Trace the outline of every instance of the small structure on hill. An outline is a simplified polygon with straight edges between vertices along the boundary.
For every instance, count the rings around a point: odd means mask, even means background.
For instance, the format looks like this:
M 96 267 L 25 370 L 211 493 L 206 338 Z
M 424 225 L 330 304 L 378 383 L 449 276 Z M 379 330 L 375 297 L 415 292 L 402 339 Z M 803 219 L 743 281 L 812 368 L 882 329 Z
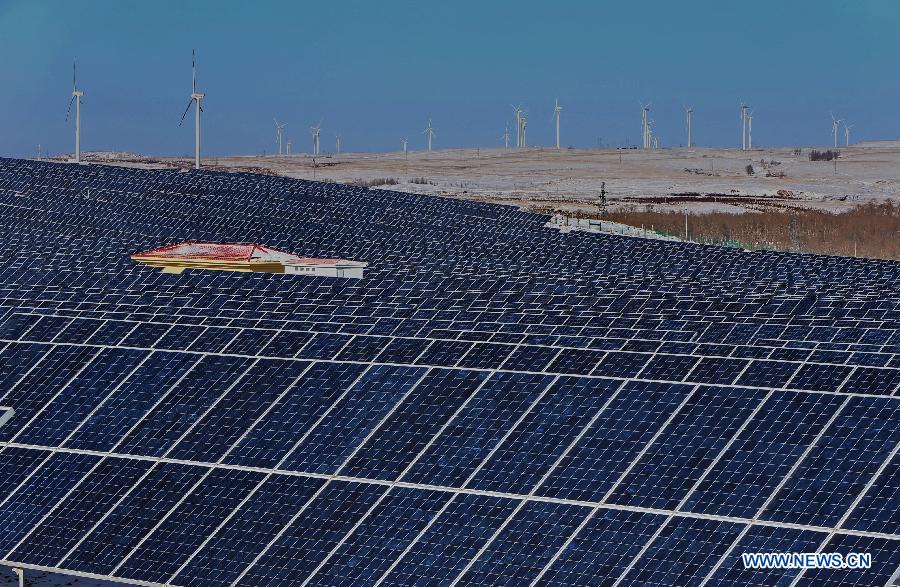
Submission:
M 367 263 L 353 260 L 302 257 L 277 249 L 257 244 L 196 242 L 191 241 L 130 255 L 131 259 L 139 263 L 155 267 L 161 267 L 164 273 L 180 274 L 186 269 L 297 274 L 331 277 L 354 278 L 362 278 Z

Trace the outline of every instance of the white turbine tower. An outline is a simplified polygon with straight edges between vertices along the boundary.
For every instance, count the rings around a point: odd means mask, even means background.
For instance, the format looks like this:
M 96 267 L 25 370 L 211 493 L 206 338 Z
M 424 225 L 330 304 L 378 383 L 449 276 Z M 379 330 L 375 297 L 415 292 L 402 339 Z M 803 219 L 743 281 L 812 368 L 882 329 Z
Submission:
M 286 143 L 286 155 L 290 157 L 292 150 L 292 142 L 293 141 L 289 140 Z
M 844 122 L 845 144 L 846 147 L 849 147 L 850 143 L 850 129 L 855 125 L 849 125 Z
M 337 134 L 335 138 L 336 140 L 336 150 L 337 154 L 341 154 L 341 135 Z
M 276 140 L 278 143 L 278 154 L 280 157 L 283 153 L 283 146 L 284 128 L 287 123 L 278 123 L 277 119 L 273 118 L 274 124 L 276 131 Z
M 560 113 L 562 109 L 558 102 L 558 97 L 555 103 L 554 114 L 556 126 L 556 149 L 559 150 L 560 148 Z
M 687 147 L 690 148 L 692 147 L 692 120 L 693 106 L 685 107 L 686 118 L 687 132 Z
M 432 150 L 432 140 L 435 134 L 432 125 L 432 119 L 429 117 L 427 126 L 423 132 L 427 137 L 427 150 L 430 151 Z
M 748 106 L 741 100 L 740 111 L 741 123 L 742 145 L 742 150 L 747 150 L 747 116 Z
M 408 141 L 405 137 L 401 139 L 402 146 L 404 154 L 408 153 Z
M 842 121 L 841 119 L 837 119 L 836 120 L 832 112 L 831 116 L 832 120 L 832 132 L 834 148 L 837 148 L 838 136 L 838 128 Z
M 84 92 L 78 89 L 76 79 L 76 63 L 73 61 L 73 86 L 72 97 L 69 104 L 66 115 L 66 121 L 68 119 L 73 100 L 76 104 L 75 127 L 75 162 L 80 163 L 80 115 L 81 99 L 84 95 Z
M 523 140 L 522 136 L 523 132 L 523 111 L 521 105 L 517 106 L 512 106 L 515 113 L 516 121 L 516 147 L 520 149 L 523 145 Z
M 313 143 L 313 155 L 318 156 L 320 152 L 320 132 L 321 122 L 315 126 L 310 127 Z
M 521 132 L 521 148 L 526 148 L 527 144 L 526 139 L 526 129 L 527 123 L 526 114 L 523 109 L 520 116 Z
M 504 140 L 504 144 L 506 149 L 510 148 L 509 147 L 509 141 L 510 135 L 509 131 L 508 124 L 506 124 L 504 133 L 501 138 Z
M 180 121 L 179 126 L 183 123 L 185 117 L 191 106 L 192 101 L 196 103 L 195 118 L 195 169 L 200 169 L 201 128 L 201 114 L 202 110 L 201 101 L 206 94 L 197 92 L 196 87 L 196 77 L 195 50 L 192 50 L 192 89 L 191 98 L 186 109 L 183 114 Z
M 747 115 L 748 135 L 748 143 L 747 147 L 749 151 L 753 149 L 753 139 L 752 135 L 753 129 L 752 130 L 753 111 L 749 111 Z
M 649 114 L 650 110 L 650 105 L 649 103 L 645 105 L 639 103 L 641 107 L 642 125 L 642 148 L 647 149 L 651 148 L 651 135 Z

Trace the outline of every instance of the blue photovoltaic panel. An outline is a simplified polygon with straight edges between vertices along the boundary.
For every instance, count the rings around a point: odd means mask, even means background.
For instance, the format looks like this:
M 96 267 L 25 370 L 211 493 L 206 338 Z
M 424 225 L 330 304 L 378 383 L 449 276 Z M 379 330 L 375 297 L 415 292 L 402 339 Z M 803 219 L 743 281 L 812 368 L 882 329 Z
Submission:
M 846 512 L 885 459 L 900 440 L 900 404 L 894 399 L 869 397 L 849 397 L 846 408 L 825 432 L 812 451 L 762 514 L 763 519 L 796 523 L 813 523 L 828 526 L 836 524 Z
M 845 556 L 850 553 L 866 553 L 871 555 L 872 561 L 871 567 L 867 569 L 828 569 L 806 570 L 798 585 L 807 586 L 836 587 L 879 585 L 889 586 L 898 584 L 889 582 L 898 578 L 897 571 L 900 567 L 900 550 L 896 541 L 891 541 L 880 538 L 849 535 L 835 535 L 824 545 L 823 552 L 838 553 Z
M 410 395 L 385 422 L 377 432 L 347 464 L 341 473 L 347 475 L 388 480 L 396 479 L 447 421 L 478 388 L 488 376 L 488 373 L 459 370 L 436 369 L 431 372 L 417 385 Z
M 2 402 L 14 408 L 18 421 L 23 425 L 28 422 L 41 411 L 44 406 L 64 390 L 72 377 L 90 362 L 96 350 L 91 348 L 72 346 L 63 346 L 50 349 L 41 364 L 41 368 L 32 371 L 4 396 Z M 4 427 L 0 432 L 0 441 L 10 440 L 18 431 L 12 427 Z
M 560 349 L 549 347 L 527 345 L 523 345 L 515 349 L 504 362 L 502 366 L 503 369 L 519 371 L 535 371 L 539 372 L 546 371 L 547 365 L 559 354 Z
M 275 331 L 258 329 L 244 329 L 239 332 L 223 350 L 226 353 L 255 356 L 259 354 L 264 347 L 271 341 L 276 333 Z
M 49 342 L 54 340 L 59 333 L 67 327 L 72 319 L 58 316 L 42 316 L 39 321 L 30 328 L 23 336 L 24 339 L 35 342 Z
M 401 338 L 394 338 L 376 357 L 377 362 L 392 363 L 412 364 L 424 351 L 431 342 L 423 339 Z
M 547 393 L 473 479 L 470 487 L 486 490 L 525 494 L 529 493 L 574 440 L 577 435 L 620 386 L 621 382 L 616 380 L 563 377 L 550 388 Z
M 234 581 L 275 536 L 309 500 L 316 491 L 324 484 L 323 480 L 281 475 L 267 478 L 243 505 L 235 510 L 232 516 L 221 528 L 211 535 L 209 540 L 177 575 L 173 582 L 182 585 L 226 585 Z
M 739 534 L 741 526 L 737 524 L 706 519 L 684 518 L 674 518 L 665 525 L 644 554 L 624 576 L 622 584 L 635 586 L 654 585 L 668 585 L 675 586 L 697 584 L 705 577 Z
M 65 343 L 85 343 L 102 324 L 103 321 L 75 318 L 54 338 L 54 342 Z
M 155 348 L 167 350 L 187 350 L 193 342 L 203 335 L 206 328 L 201 326 L 196 326 L 176 325 L 166 332 L 155 344 Z
M 713 462 L 723 448 L 766 395 L 764 391 L 739 388 L 701 388 L 688 401 L 683 408 L 641 457 L 608 499 L 611 503 L 661 509 L 674 509 Z
M 367 372 L 342 400 L 336 403 L 333 410 L 315 427 L 305 441 L 298 446 L 279 467 L 285 469 L 321 473 L 333 473 L 378 424 L 416 384 L 427 371 L 422 368 L 375 365 Z
M 822 533 L 795 529 L 766 526 L 751 526 L 725 558 L 711 578 L 711 583 L 725 587 L 745 587 L 749 585 L 787 585 L 800 573 L 799 569 L 745 569 L 742 554 L 767 553 L 810 553 L 815 551 L 826 535 Z
M 164 463 L 154 466 L 147 475 L 131 488 L 101 520 L 79 538 L 80 542 L 60 563 L 67 568 L 95 574 L 109 574 L 191 489 L 209 469 L 188 465 Z
M 472 346 L 472 343 L 464 341 L 435 340 L 424 352 L 417 360 L 415 364 L 443 366 L 451 367 L 456 365 L 467 353 Z
M 591 508 L 543 502 L 529 502 L 516 514 L 490 544 L 473 565 L 461 578 L 459 585 L 494 585 L 525 584 L 536 578 L 544 567 L 591 512 Z
M 121 346 L 152 347 L 168 332 L 171 326 L 167 324 L 151 323 L 140 323 L 120 342 Z
M 0 159 L 0 248 L 7 263 L 0 264 L 0 405 L 17 413 L 0 431 L 0 518 L 8 563 L 185 586 L 282 585 L 439 584 L 645 585 L 780 585 L 885 585 L 900 564 L 898 473 L 900 349 L 897 262 L 756 251 L 549 228 L 548 217 L 507 206 L 246 173 L 157 170 Z M 129 254 L 183 241 L 257 242 L 303 256 L 364 260 L 369 264 L 363 279 L 194 270 L 172 275 L 131 261 Z M 873 571 L 746 571 L 738 555 L 745 549 L 872 551 Z
M 267 345 L 262 349 L 261 354 L 272 357 L 281 357 L 288 358 L 296 356 L 299 351 L 309 342 L 313 335 L 311 333 L 286 331 L 276 333 Z
M 322 360 L 333 359 L 338 352 L 351 340 L 350 336 L 339 334 L 332 334 L 322 333 L 314 335 L 312 339 L 300 350 L 296 356 L 306 359 L 318 359 Z
M 238 440 L 267 408 L 275 403 L 279 396 L 290 391 L 292 384 L 310 367 L 307 362 L 261 359 L 241 375 L 210 410 L 206 412 L 167 455 L 174 459 L 216 463 Z
M 0 504 L 0 526 L 4 529 L 0 535 L 0 553 L 6 553 L 16 545 L 38 521 L 54 507 L 69 491 L 101 458 L 92 455 L 74 454 L 52 454 L 33 470 L 31 476 L 27 477 L 17 485 L 8 489 L 6 500 Z
M 90 362 L 84 370 L 68 383 L 65 393 L 58 396 L 48 403 L 43 408 L 19 434 L 16 438 L 18 442 L 51 446 L 57 446 L 70 434 L 76 430 L 79 425 L 148 355 L 147 351 L 111 348 L 100 350 L 99 354 Z
M 869 488 L 860 502 L 854 509 L 844 526 L 852 529 L 893 534 L 900 534 L 900 454 L 895 454 L 893 458 Z
M 617 395 L 592 425 L 574 448 L 562 461 L 539 490 L 538 494 L 550 497 L 599 501 L 625 471 L 662 424 L 669 418 L 692 390 L 689 386 L 659 383 L 628 383 Z
M 0 325 L 0 338 L 8 340 L 19 340 L 22 335 L 26 333 L 40 320 L 41 316 L 28 314 L 15 313 L 6 317 Z
M 755 387 L 780 388 L 787 384 L 796 371 L 800 363 L 783 362 L 763 360 L 753 360 L 744 372 L 738 379 L 736 384 Z
M 378 356 L 390 341 L 390 338 L 378 336 L 354 336 L 336 356 L 336 360 L 355 361 L 366 361 Z
M 537 375 L 496 373 L 488 380 L 475 397 L 430 446 L 422 457 L 403 478 L 404 481 L 439 485 L 460 486 L 503 436 L 551 383 L 553 377 Z
M 50 349 L 47 345 L 24 343 L 10 344 L 0 351 L 0 404 L 4 405 L 10 391 L 15 385 Z
M 144 416 L 119 443 L 117 450 L 124 453 L 151 456 L 160 456 L 185 433 L 189 431 L 194 423 L 229 389 L 239 381 L 252 363 L 251 359 L 212 355 L 202 357 L 188 374 L 179 380 L 160 402 L 147 412 Z
M 595 513 L 543 575 L 538 585 L 577 586 L 595 584 L 612 584 L 632 559 L 636 557 L 666 519 L 663 515 L 617 510 L 600 510 Z
M 312 572 L 356 522 L 375 502 L 386 489 L 382 486 L 357 483 L 333 482 L 320 493 L 292 522 L 285 533 L 266 550 L 259 564 L 253 566 L 239 583 L 246 585 L 266 585 L 287 583 Z
M 0 469 L 3 473 L 4 492 L 3 499 L 8 499 L 12 495 L 12 491 L 20 485 L 51 453 L 41 450 L 36 450 L 11 447 L 5 447 L 0 450 Z
M 87 341 L 89 344 L 100 345 L 115 345 L 121 341 L 133 330 L 140 324 L 126 321 L 110 320 L 104 322 Z
M 156 352 L 134 372 L 128 376 L 127 380 L 108 397 L 103 402 L 65 443 L 66 447 L 101 451 L 112 449 L 133 426 L 139 423 L 149 410 L 162 400 L 175 384 L 200 358 L 194 355 L 164 352 Z
M 117 576 L 164 582 L 179 569 L 188 558 L 243 500 L 264 477 L 262 473 L 234 470 L 218 469 L 210 472 L 170 514 L 127 558 L 116 572 Z M 178 552 L 176 557 L 171 551 Z
M 696 512 L 752 518 L 805 451 L 821 432 L 846 398 L 834 395 L 785 393 L 772 396 L 725 452 L 685 503 L 683 509 Z
M 479 551 L 513 511 L 518 502 L 510 499 L 473 495 L 459 495 L 436 519 L 407 550 L 405 555 L 387 576 L 384 585 L 439 584 L 449 583 L 464 569 L 468 561 Z
M 451 494 L 446 492 L 401 488 L 392 491 L 371 513 L 363 523 L 341 546 L 334 555 L 315 576 L 311 584 L 324 587 L 333 585 L 372 584 L 381 576 L 438 513 L 443 505 L 451 498 Z
M 279 402 L 270 404 L 271 410 L 261 416 L 261 420 L 257 421 L 226 456 L 225 462 L 231 464 L 264 467 L 273 467 L 281 461 L 312 427 L 317 420 L 326 415 L 328 410 L 337 400 L 366 370 L 365 366 L 349 364 L 314 363 L 309 369 Z
M 218 353 L 222 352 L 241 331 L 235 328 L 208 328 L 191 343 L 188 349 L 192 351 Z
M 9 557 L 36 565 L 52 566 L 60 560 L 102 516 L 106 514 L 125 493 L 152 466 L 152 462 L 123 459 L 106 459 L 98 464 L 72 491 L 52 512 L 50 516 L 33 529 L 21 545 Z

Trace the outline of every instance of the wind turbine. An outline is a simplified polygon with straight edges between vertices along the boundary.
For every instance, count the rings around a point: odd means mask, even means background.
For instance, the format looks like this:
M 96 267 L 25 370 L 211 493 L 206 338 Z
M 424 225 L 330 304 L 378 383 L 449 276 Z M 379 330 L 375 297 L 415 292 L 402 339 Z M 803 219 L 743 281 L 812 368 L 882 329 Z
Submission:
M 73 86 L 72 97 L 68 106 L 66 116 L 67 121 L 70 112 L 73 100 L 76 104 L 75 131 L 75 162 L 80 163 L 80 113 L 81 99 L 85 93 L 77 88 L 76 77 L 76 61 L 73 61 Z
M 404 154 L 408 154 L 408 142 L 407 138 L 403 137 L 401 140 L 403 150 Z
M 845 146 L 849 148 L 850 142 L 850 129 L 855 125 L 849 125 L 844 122 L 845 142 Z
M 290 157 L 292 150 L 292 142 L 293 141 L 289 140 L 286 143 L 286 155 Z
M 512 107 L 515 113 L 516 121 L 516 128 L 517 148 L 521 148 L 523 144 L 522 133 L 523 125 L 522 121 L 523 115 L 523 110 L 521 105 L 517 106 L 513 105 Z
M 556 149 L 559 150 L 560 148 L 560 113 L 562 109 L 558 102 L 558 97 L 555 102 L 554 114 L 556 125 Z
M 196 102 L 195 131 L 195 169 L 200 169 L 201 122 L 201 114 L 202 110 L 201 101 L 205 96 L 205 93 L 199 93 L 196 89 L 196 77 L 195 50 L 192 50 L 192 91 L 191 98 L 181 118 L 179 125 L 180 127 L 190 107 L 192 102 Z
M 742 141 L 742 150 L 747 150 L 747 112 L 749 107 L 741 101 L 740 109 Z
M 510 135 L 508 126 L 508 122 L 505 127 L 505 129 L 504 133 L 501 138 L 504 140 L 504 144 L 506 149 L 510 148 L 509 147 L 509 141 Z
M 335 138 L 336 138 L 336 151 L 339 155 L 341 152 L 341 135 L 337 134 Z
M 521 135 L 521 148 L 526 148 L 527 145 L 526 140 L 526 128 L 527 122 L 526 115 L 524 110 L 522 110 L 520 115 Z
M 432 126 L 432 119 L 429 117 L 427 126 L 423 132 L 427 137 L 427 150 L 430 151 L 432 150 L 432 141 L 434 134 L 434 130 Z
M 687 147 L 690 148 L 692 147 L 692 120 L 693 106 L 685 107 L 687 130 Z
M 318 157 L 320 150 L 320 130 L 321 122 L 315 126 L 310 127 L 311 132 L 313 141 L 313 154 Z
M 650 103 L 646 104 L 638 103 L 641 107 L 642 125 L 642 149 L 649 149 L 651 145 L 650 132 L 650 123 L 649 119 Z
M 838 134 L 838 128 L 842 120 L 837 118 L 836 120 L 832 112 L 831 116 L 832 120 L 832 132 L 833 138 L 834 148 L 837 148 Z
M 278 151 L 278 155 L 281 156 L 282 154 L 282 148 L 284 129 L 287 123 L 279 123 L 274 117 L 273 119 L 276 131 L 276 138 L 279 147 Z
M 747 113 L 748 133 L 748 147 L 747 145 L 748 150 L 753 150 L 752 124 L 753 116 L 753 112 L 752 110 Z

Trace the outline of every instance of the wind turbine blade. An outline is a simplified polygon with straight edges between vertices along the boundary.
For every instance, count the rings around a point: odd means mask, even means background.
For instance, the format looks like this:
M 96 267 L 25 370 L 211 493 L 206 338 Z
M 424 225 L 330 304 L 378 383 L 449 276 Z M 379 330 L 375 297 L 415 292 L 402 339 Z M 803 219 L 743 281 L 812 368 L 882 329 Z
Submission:
M 73 92 L 77 90 L 76 77 L 76 65 L 77 59 L 73 61 Z
M 181 126 L 188 112 L 193 101 L 193 99 L 189 100 L 188 104 L 183 114 L 179 123 L 179 126 Z
M 192 93 L 196 93 L 196 76 L 195 55 L 195 49 L 192 49 Z
M 67 121 L 71 110 L 71 106 L 75 99 L 75 96 L 73 95 L 70 100 L 66 113 L 66 117 L 65 120 Z

